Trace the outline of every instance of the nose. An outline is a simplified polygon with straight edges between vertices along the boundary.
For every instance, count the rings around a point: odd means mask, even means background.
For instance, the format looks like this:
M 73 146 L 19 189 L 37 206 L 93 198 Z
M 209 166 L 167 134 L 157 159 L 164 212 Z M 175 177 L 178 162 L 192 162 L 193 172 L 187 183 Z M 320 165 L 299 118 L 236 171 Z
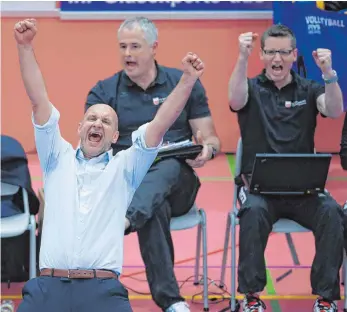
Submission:
M 98 128 L 100 128 L 102 125 L 102 123 L 100 119 L 98 119 L 94 122 L 93 127 Z
M 125 56 L 131 56 L 131 54 L 130 47 L 127 47 L 124 52 L 125 52 Z
M 274 55 L 274 60 L 277 61 L 281 61 L 282 59 L 282 58 L 279 52 L 276 52 L 275 57 Z

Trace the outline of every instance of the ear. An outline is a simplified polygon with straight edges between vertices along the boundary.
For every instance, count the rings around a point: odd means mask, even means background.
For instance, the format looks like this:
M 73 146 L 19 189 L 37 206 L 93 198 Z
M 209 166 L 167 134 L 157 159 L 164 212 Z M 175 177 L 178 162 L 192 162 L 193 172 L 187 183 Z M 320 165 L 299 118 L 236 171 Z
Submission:
M 155 41 L 152 46 L 152 51 L 154 56 L 155 56 L 157 51 L 158 45 L 158 41 Z
M 119 131 L 116 131 L 113 136 L 111 141 L 114 145 L 116 143 L 119 137 Z
M 298 49 L 296 47 L 293 51 L 294 62 L 298 61 L 297 60 L 298 53 Z
M 82 124 L 80 121 L 78 128 L 78 133 L 80 136 L 82 125 Z
M 264 61 L 264 54 L 262 49 L 260 48 L 259 52 L 259 56 L 261 61 Z

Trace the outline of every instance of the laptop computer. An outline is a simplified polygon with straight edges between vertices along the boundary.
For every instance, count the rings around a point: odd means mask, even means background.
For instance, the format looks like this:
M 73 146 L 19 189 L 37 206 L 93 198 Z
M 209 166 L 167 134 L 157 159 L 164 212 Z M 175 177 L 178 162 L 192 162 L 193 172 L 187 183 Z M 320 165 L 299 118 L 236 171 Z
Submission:
M 324 192 L 332 155 L 330 154 L 256 154 L 250 184 L 250 193 L 269 195 L 302 195 L 322 193 Z

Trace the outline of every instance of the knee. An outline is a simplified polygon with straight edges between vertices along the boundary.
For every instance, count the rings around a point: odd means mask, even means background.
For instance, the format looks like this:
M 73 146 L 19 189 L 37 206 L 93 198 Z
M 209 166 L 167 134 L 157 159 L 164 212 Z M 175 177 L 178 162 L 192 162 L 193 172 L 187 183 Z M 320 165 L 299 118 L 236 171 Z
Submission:
M 272 222 L 272 217 L 268 210 L 268 206 L 266 202 L 262 198 L 250 199 L 248 198 L 245 204 L 241 208 L 239 213 L 240 223 L 240 227 L 245 228 L 250 231 L 254 231 L 258 232 L 260 227 L 267 227 L 270 229 Z
M 325 201 L 325 202 L 322 206 L 321 218 L 323 218 L 330 221 L 329 223 L 330 223 L 332 228 L 336 228 L 336 232 L 337 231 L 345 224 L 347 225 L 347 216 L 346 212 L 344 215 L 342 208 L 332 197 L 328 197 Z

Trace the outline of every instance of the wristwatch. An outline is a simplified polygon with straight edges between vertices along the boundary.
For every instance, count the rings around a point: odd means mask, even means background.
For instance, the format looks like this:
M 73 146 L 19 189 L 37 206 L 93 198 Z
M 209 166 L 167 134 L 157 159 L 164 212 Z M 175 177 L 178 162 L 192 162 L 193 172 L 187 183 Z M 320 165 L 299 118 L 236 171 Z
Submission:
M 328 79 L 324 77 L 324 74 L 322 74 L 322 79 L 324 80 L 325 84 L 329 84 L 337 82 L 338 80 L 337 72 L 335 70 L 331 71 L 333 72 L 333 76 L 332 77 Z
M 212 149 L 212 154 L 210 160 L 214 159 L 217 153 L 217 151 L 214 147 L 213 145 L 209 144 L 207 145 L 210 146 Z

